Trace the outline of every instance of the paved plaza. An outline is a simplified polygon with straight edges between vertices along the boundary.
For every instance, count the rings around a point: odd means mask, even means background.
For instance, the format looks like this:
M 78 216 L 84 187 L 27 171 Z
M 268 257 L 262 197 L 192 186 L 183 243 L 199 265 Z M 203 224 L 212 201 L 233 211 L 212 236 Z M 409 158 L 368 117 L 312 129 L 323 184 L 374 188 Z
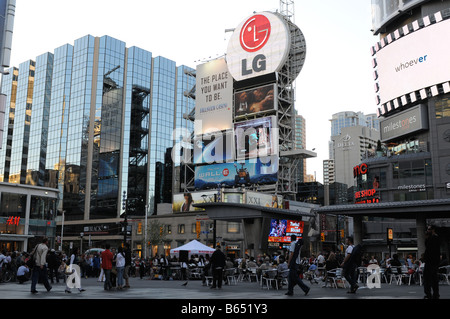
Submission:
M 211 289 L 207 286 L 203 286 L 201 280 L 189 280 L 187 286 L 182 286 L 185 281 L 175 280 L 152 280 L 131 277 L 130 282 L 131 288 L 122 290 L 104 291 L 102 282 L 98 282 L 96 278 L 81 279 L 81 284 L 85 291 L 80 293 L 77 289 L 73 288 L 70 294 L 64 292 L 65 284 L 61 282 L 53 284 L 51 292 L 47 292 L 42 284 L 37 285 L 38 294 L 30 294 L 30 281 L 23 284 L 13 282 L 0 284 L 0 299 L 75 299 L 79 300 L 88 299 L 209 299 L 215 300 L 230 299 L 246 300 L 263 299 L 271 300 L 276 299 L 284 300 L 301 299 L 409 299 L 424 299 L 423 286 L 415 284 L 407 285 L 399 285 L 382 283 L 380 288 L 369 289 L 361 283 L 356 294 L 348 294 L 347 289 L 323 287 L 324 283 L 320 281 L 312 284 L 308 281 L 304 282 L 312 288 L 306 297 L 298 286 L 294 290 L 294 296 L 286 296 L 287 287 L 283 286 L 279 290 L 263 288 L 259 283 L 245 281 L 230 285 L 223 285 L 221 289 Z M 450 286 L 442 282 L 440 288 L 441 299 L 450 299 Z

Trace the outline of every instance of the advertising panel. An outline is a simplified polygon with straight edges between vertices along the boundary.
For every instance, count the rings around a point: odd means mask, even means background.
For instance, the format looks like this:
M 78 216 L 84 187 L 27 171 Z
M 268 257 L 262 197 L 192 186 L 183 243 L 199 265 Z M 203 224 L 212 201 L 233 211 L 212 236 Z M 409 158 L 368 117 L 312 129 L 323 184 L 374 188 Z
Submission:
M 193 160 L 194 164 L 202 164 L 209 163 L 207 164 L 220 163 L 234 161 L 234 136 L 231 130 L 227 132 L 218 132 L 215 134 L 210 134 L 198 136 L 194 137 L 194 142 L 193 146 L 194 150 L 194 155 Z
M 247 191 L 246 194 L 246 204 L 276 208 L 283 208 L 283 198 L 281 195 L 269 194 L 262 193 L 258 192 Z
M 242 91 L 236 92 L 234 96 L 235 116 L 236 118 L 243 117 L 250 114 L 256 114 L 273 111 L 277 109 L 277 105 L 276 96 L 277 96 L 275 84 L 271 84 L 260 87 Z
M 304 222 L 300 221 L 281 219 L 272 219 L 270 224 L 270 228 L 269 232 L 268 241 L 271 242 L 286 244 L 290 244 L 291 240 L 290 235 L 296 235 L 298 239 L 303 237 L 304 226 Z
M 233 33 L 228 43 L 227 54 L 226 58 L 229 70 L 235 80 L 239 81 L 276 72 L 279 71 L 287 59 L 290 48 L 290 34 L 285 21 L 277 14 L 266 12 L 253 15 L 240 23 Z
M 227 163 L 198 166 L 195 167 L 195 179 L 194 184 L 195 188 L 200 190 L 210 188 L 216 188 L 220 185 L 226 187 L 234 187 L 244 184 L 248 185 L 253 184 L 266 184 L 275 183 L 278 178 L 278 156 L 271 156 L 271 157 L 251 159 Z
M 277 154 L 278 146 L 278 132 L 276 128 L 276 116 L 270 116 L 242 122 L 238 122 L 234 124 L 236 152 L 236 159 L 252 158 L 257 157 L 263 157 Z
M 224 59 L 218 59 L 197 66 L 196 71 L 196 95 L 195 116 L 194 129 L 195 135 L 199 135 L 219 131 L 228 130 L 232 128 L 232 118 L 233 112 L 232 108 L 233 90 L 233 80 L 228 71 L 227 65 Z
M 378 81 L 378 93 L 380 104 L 384 104 L 401 96 L 412 92 L 438 84 L 446 82 L 450 80 L 450 58 L 450 43 L 448 39 L 450 28 L 450 20 L 444 20 L 413 32 L 396 40 L 383 48 L 376 53 Z
M 409 134 L 415 132 L 422 130 L 428 129 L 427 109 L 425 105 L 419 105 L 414 107 L 381 121 L 380 122 L 380 131 L 381 141 L 383 142 Z
M 173 196 L 173 201 L 172 205 L 173 213 L 184 212 L 202 211 L 205 209 L 193 207 L 193 204 L 198 203 L 211 202 L 215 202 L 216 196 L 218 192 L 216 191 L 206 191 L 204 192 L 191 192 L 175 194 Z

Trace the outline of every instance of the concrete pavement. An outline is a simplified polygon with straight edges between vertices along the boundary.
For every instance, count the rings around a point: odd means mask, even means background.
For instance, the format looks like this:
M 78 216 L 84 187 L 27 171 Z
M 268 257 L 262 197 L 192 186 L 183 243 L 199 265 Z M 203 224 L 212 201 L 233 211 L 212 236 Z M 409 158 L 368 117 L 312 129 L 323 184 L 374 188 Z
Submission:
M 78 300 L 93 299 L 206 299 L 210 300 L 235 299 L 242 300 L 267 299 L 271 300 L 316 299 L 424 299 L 423 286 L 415 285 L 391 285 L 382 283 L 380 288 L 374 288 L 370 289 L 361 284 L 356 294 L 348 294 L 347 289 L 323 288 L 323 282 L 316 283 L 304 282 L 312 288 L 306 297 L 298 286 L 294 290 L 294 296 L 284 296 L 287 290 L 285 286 L 278 290 L 262 288 L 259 283 L 246 281 L 239 282 L 235 285 L 223 285 L 221 289 L 211 289 L 206 286 L 202 286 L 201 280 L 189 280 L 187 286 L 182 286 L 185 281 L 174 280 L 168 281 L 130 278 L 131 288 L 122 290 L 104 291 L 102 282 L 98 282 L 96 278 L 82 278 L 81 284 L 85 291 L 80 293 L 77 289 L 73 288 L 71 294 L 64 293 L 65 283 L 54 283 L 51 291 L 47 292 L 42 284 L 37 285 L 38 294 L 30 294 L 30 281 L 23 284 L 13 282 L 0 284 L 0 299 L 58 299 L 69 300 L 74 299 Z M 450 299 L 450 286 L 443 283 L 440 286 L 441 299 Z

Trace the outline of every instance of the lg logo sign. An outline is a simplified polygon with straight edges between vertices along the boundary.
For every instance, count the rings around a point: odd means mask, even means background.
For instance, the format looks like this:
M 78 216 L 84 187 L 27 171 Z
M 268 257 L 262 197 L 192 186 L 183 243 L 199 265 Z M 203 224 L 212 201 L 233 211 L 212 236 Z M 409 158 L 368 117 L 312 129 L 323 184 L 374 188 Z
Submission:
M 269 39 L 271 31 L 271 27 L 269 19 L 262 15 L 256 15 L 247 20 L 247 21 L 242 28 L 240 34 L 240 43 L 242 48 L 246 51 L 252 53 L 262 49 Z M 247 66 L 247 59 L 242 59 L 242 69 L 241 73 L 243 76 L 250 75 L 254 72 L 258 73 L 266 70 L 266 56 L 262 54 L 258 54 L 253 59 L 250 70 Z
M 240 32 L 240 43 L 243 49 L 248 52 L 255 52 L 261 49 L 268 42 L 270 35 L 271 31 L 271 27 L 270 22 L 266 16 L 262 15 L 255 15 L 246 21 Z
M 287 59 L 290 47 L 290 34 L 285 21 L 278 15 L 267 12 L 256 14 L 248 18 L 239 25 L 231 37 L 228 45 L 226 61 L 230 72 L 234 79 L 238 81 L 279 71 Z

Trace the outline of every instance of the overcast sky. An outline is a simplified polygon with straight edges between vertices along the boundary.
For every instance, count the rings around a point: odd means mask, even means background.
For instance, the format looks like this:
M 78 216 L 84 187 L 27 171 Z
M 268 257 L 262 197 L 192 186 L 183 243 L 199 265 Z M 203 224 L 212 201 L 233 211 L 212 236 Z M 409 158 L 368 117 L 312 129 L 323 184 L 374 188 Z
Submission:
M 163 56 L 174 61 L 179 65 L 183 64 L 195 68 L 197 64 L 224 54 L 231 34 L 224 29 L 234 28 L 254 12 L 279 10 L 280 0 L 176 0 L 166 1 L 144 0 L 17 0 L 11 62 L 12 67 L 46 52 L 52 52 L 56 48 L 67 43 L 73 44 L 75 40 L 89 34 L 100 37 L 107 35 L 126 42 L 127 47 L 136 46 L 152 52 L 154 57 Z M 306 118 L 306 148 L 317 152 L 317 158 L 307 160 L 307 170 L 309 174 L 316 174 L 318 181 L 323 182 L 322 161 L 328 158 L 328 145 L 331 130 L 329 121 L 334 113 L 345 111 L 361 111 L 367 114 L 376 112 L 370 48 L 379 39 L 371 34 L 371 0 L 294 0 L 295 22 L 302 31 L 306 39 L 307 50 L 305 64 L 296 81 L 296 110 Z

